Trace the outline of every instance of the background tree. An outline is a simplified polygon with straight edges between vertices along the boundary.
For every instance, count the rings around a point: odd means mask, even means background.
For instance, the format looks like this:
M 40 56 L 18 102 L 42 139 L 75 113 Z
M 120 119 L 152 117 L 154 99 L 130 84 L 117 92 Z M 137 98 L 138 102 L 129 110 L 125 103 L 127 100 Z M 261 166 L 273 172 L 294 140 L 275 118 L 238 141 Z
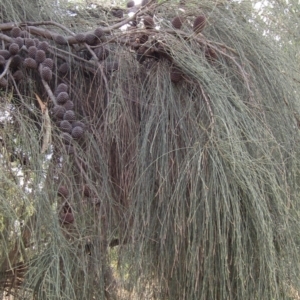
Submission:
M 287 30 L 295 20 L 296 6 L 290 6 L 292 13 L 283 11 L 274 23 L 272 18 L 281 6 L 275 1 L 258 12 L 250 2 L 208 2 L 189 1 L 143 2 L 141 6 L 121 5 L 112 7 L 92 5 L 71 7 L 64 3 L 32 1 L 19 3 L 3 0 L 0 5 L 0 38 L 3 46 L 0 52 L 1 119 L 0 282 L 3 293 L 23 299 L 290 299 L 298 289 L 299 259 L 298 251 L 299 233 L 299 72 L 292 55 L 298 51 L 294 33 Z

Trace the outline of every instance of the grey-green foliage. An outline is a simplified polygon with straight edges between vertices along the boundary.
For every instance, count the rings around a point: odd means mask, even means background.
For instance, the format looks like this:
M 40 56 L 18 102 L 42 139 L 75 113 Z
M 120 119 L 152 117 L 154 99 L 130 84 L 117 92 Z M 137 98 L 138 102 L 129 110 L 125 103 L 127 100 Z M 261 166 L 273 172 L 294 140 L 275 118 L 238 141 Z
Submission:
M 53 129 L 53 155 L 50 161 L 39 153 L 40 115 L 34 120 L 35 111 L 13 111 L 15 122 L 23 125 L 21 132 L 15 127 L 23 151 L 31 155 L 31 190 L 23 189 L 24 195 L 28 195 L 35 212 L 26 215 L 31 232 L 30 241 L 33 245 L 28 249 L 13 235 L 23 252 L 19 260 L 28 262 L 28 272 L 24 282 L 24 295 L 29 298 L 34 293 L 38 299 L 100 299 L 117 296 L 109 289 L 118 290 L 121 299 L 288 299 L 293 290 L 299 290 L 298 276 L 299 272 L 299 137 L 299 72 L 283 45 L 289 38 L 276 42 L 276 36 L 269 34 L 268 22 L 251 22 L 254 14 L 251 3 L 186 2 L 183 6 L 187 19 L 182 30 L 187 34 L 175 35 L 171 28 L 170 19 L 172 15 L 182 14 L 173 0 L 156 8 L 156 20 L 160 22 L 161 32 L 154 33 L 183 75 L 183 80 L 176 84 L 170 81 L 171 63 L 164 59 L 150 60 L 144 66 L 138 63 L 134 54 L 122 43 L 114 43 L 122 33 L 115 31 L 115 36 L 111 36 L 111 56 L 118 61 L 119 69 L 107 78 L 107 82 L 83 72 L 78 66 L 72 69 L 72 80 L 70 84 L 78 113 L 88 125 L 84 143 L 76 143 L 76 155 L 68 156 L 63 150 L 57 132 Z M 0 232 L 7 242 L 1 247 L 1 262 L 7 262 L 7 256 L 15 245 L 11 233 L 16 216 L 11 209 L 16 203 L 12 200 L 6 201 L 3 193 L 0 210 L 6 208 L 9 227 Z M 57 187 L 62 184 L 68 187 L 70 196 L 68 200 L 74 209 L 76 223 L 70 228 L 59 225 L 58 216 L 63 200 L 57 197 Z M 191 26 L 195 15 L 205 12 L 207 23 L 202 35 L 193 36 Z M 108 244 L 117 237 L 122 244 L 115 251 L 107 250 Z M 92 189 L 92 198 L 84 197 L 82 188 L 86 184 Z M 216 58 L 211 60 L 205 52 L 208 48 L 215 50 Z M 112 280 L 109 266 L 113 268 L 117 284 Z M 8 168 L 5 174 L 8 180 L 14 170 Z M 85 251 L 88 244 L 91 249 L 91 256 Z

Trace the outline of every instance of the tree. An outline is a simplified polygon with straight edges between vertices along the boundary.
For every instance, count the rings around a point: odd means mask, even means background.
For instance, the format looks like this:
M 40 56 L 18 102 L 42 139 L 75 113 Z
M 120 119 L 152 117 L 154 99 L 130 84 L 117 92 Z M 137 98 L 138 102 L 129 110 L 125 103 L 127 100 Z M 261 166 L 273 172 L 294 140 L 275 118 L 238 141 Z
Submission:
M 288 55 L 296 46 L 288 46 L 291 39 L 286 31 L 275 34 L 269 20 L 255 15 L 255 11 L 248 2 L 202 2 L 200 6 L 192 1 L 149 2 L 141 7 L 116 7 L 92 6 L 74 9 L 51 1 L 19 4 L 5 1 L 0 4 L 2 18 L 0 38 L 4 49 L 0 50 L 1 118 L 1 204 L 0 283 L 4 292 L 24 299 L 289 299 L 299 288 L 297 277 L 299 270 L 298 242 L 299 224 L 299 71 Z M 294 19 L 290 13 L 286 25 Z M 273 2 L 273 10 L 281 4 Z M 133 11 L 133 15 L 127 16 L 128 9 Z M 127 30 L 120 29 L 127 24 Z

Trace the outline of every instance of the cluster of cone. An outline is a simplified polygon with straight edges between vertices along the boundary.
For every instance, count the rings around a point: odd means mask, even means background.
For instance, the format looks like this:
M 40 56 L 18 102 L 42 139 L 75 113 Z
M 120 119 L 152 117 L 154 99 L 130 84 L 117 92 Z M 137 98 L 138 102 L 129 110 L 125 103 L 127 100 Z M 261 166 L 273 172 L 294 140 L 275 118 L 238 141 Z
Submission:
M 20 81 L 26 77 L 26 69 L 38 70 L 42 79 L 49 83 L 52 79 L 54 66 L 57 70 L 60 75 L 66 75 L 69 69 L 68 63 L 63 63 L 59 66 L 55 66 L 53 58 L 49 57 L 49 43 L 46 41 L 41 41 L 36 38 L 31 38 L 29 33 L 26 31 L 22 31 L 19 27 L 15 27 L 9 32 L 4 32 L 8 36 L 10 41 L 5 44 L 5 49 L 0 50 L 0 77 L 8 63 L 9 65 L 9 71 L 16 82 Z M 3 75 L 0 81 L 0 88 L 5 88 L 9 86 L 9 81 Z M 58 35 L 54 40 L 58 43 L 65 45 L 66 41 L 63 37 Z M 63 38 L 65 42 L 62 41 Z
M 38 70 L 42 79 L 49 83 L 52 80 L 54 68 L 56 68 L 56 72 L 61 76 L 64 76 L 68 74 L 70 67 L 67 62 L 63 62 L 59 65 L 54 64 L 53 56 L 49 50 L 51 47 L 47 41 L 41 41 L 36 38 L 32 38 L 28 32 L 20 29 L 19 27 L 15 27 L 10 31 L 4 31 L 8 38 L 9 42 L 5 42 L 5 49 L 0 50 L 0 88 L 7 88 L 9 84 L 6 74 L 1 74 L 9 62 L 9 70 L 12 75 L 13 79 L 17 82 L 26 77 L 26 69 Z M 101 45 L 101 40 L 105 35 L 104 31 L 99 27 L 92 32 L 87 34 L 79 33 L 74 37 L 78 43 L 85 43 L 89 45 L 95 46 L 94 52 L 99 61 L 105 60 L 108 56 L 109 52 L 107 48 Z M 53 39 L 57 45 L 67 45 L 68 43 L 67 39 L 60 35 L 56 35 Z
M 58 196 L 62 199 L 63 203 L 62 207 L 59 212 L 59 222 L 63 225 L 69 225 L 74 223 L 75 219 L 73 210 L 71 206 L 70 195 L 68 188 L 64 185 L 61 185 L 58 190 Z M 86 184 L 83 188 L 83 196 L 87 198 L 91 198 L 92 194 L 90 187 Z
M 138 62 L 143 63 L 148 58 L 158 59 L 163 56 L 173 63 L 172 64 L 170 70 L 170 80 L 174 83 L 180 82 L 183 78 L 183 74 L 179 67 L 174 64 L 170 56 L 160 43 L 154 42 L 151 48 L 147 47 L 145 43 L 148 41 L 149 35 L 143 33 L 137 40 L 137 42 L 133 43 L 133 47 L 136 51 L 136 57 Z M 193 31 L 196 35 L 202 32 L 206 25 L 206 17 L 202 14 L 195 18 L 193 25 Z M 155 28 L 155 23 L 153 19 L 150 15 L 145 15 L 143 19 L 144 28 L 150 30 Z M 179 30 L 182 28 L 185 18 L 177 16 L 171 22 L 174 29 Z M 217 56 L 214 50 L 208 47 L 205 50 L 205 57 L 210 61 L 216 60 Z M 127 7 L 132 7 L 134 4 L 133 0 L 127 3 Z
M 74 102 L 70 99 L 68 91 L 68 85 L 61 83 L 56 88 L 54 92 L 56 99 L 57 104 L 53 107 L 52 112 L 58 126 L 61 132 L 61 136 L 62 140 L 65 145 L 68 154 L 74 154 L 74 149 L 72 144 L 74 140 L 78 140 L 82 138 L 84 134 L 85 129 L 85 125 L 83 122 L 76 120 L 76 115 L 74 109 Z
M 59 220 L 62 225 L 68 225 L 74 223 L 74 219 L 75 220 L 72 208 L 68 200 L 69 196 L 69 192 L 66 186 L 60 186 L 58 190 L 58 196 L 62 198 L 64 202 L 63 205 L 63 206 L 59 214 Z
M 193 25 L 193 31 L 196 35 L 197 34 L 202 32 L 206 25 L 206 19 L 205 15 L 200 15 L 195 18 Z M 179 68 L 175 66 L 172 66 L 170 76 L 172 82 L 176 83 L 182 80 L 183 76 L 183 75 Z M 184 18 L 177 16 L 175 17 L 174 17 L 172 21 L 172 25 L 175 29 L 180 30 L 185 20 Z M 208 47 L 205 50 L 205 56 L 208 61 L 213 61 L 217 59 L 217 57 L 216 52 L 212 49 Z
M 46 41 L 41 41 L 38 39 L 31 38 L 28 32 L 22 30 L 18 27 L 14 27 L 11 31 L 6 33 L 10 38 L 10 42 L 5 45 L 6 49 L 0 50 L 0 78 L 6 68 L 12 75 L 12 78 L 17 82 L 23 79 L 28 69 L 35 70 L 46 83 L 50 83 L 53 77 L 53 69 L 56 67 L 57 73 L 63 76 L 67 74 L 69 70 L 69 65 L 65 62 L 55 67 L 54 59 L 46 56 L 51 56 L 51 52 L 49 52 L 50 44 Z M 74 102 L 69 98 L 68 87 L 66 84 L 62 83 L 55 88 L 54 95 L 56 98 L 56 102 L 52 110 L 53 115 L 62 133 L 61 136 L 66 146 L 67 153 L 72 154 L 73 152 L 72 141 L 77 140 L 83 137 L 85 126 L 82 122 L 76 120 L 76 116 L 74 110 Z M 3 76 L 0 80 L 0 88 L 7 88 L 9 81 Z M 64 44 L 63 37 L 58 35 L 55 40 L 57 43 Z M 99 35 L 103 35 L 99 28 L 94 31 Z M 101 55 L 104 56 L 103 52 Z M 8 69 L 7 64 L 9 64 Z

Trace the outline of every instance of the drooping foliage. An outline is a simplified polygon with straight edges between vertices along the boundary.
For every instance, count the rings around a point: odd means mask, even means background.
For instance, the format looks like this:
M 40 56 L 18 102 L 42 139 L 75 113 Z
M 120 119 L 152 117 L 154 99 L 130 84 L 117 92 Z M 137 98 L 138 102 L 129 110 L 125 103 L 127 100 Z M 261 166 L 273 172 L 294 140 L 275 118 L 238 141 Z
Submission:
M 249 3 L 173 1 L 158 3 L 144 1 L 142 6 L 130 4 L 118 7 L 91 6 L 83 9 L 48 3 L 50 10 L 37 11 L 40 4 L 21 5 L 5 0 L 1 7 L 0 39 L 3 45 L 0 51 L 1 142 L 0 243 L 0 286 L 4 293 L 14 295 L 15 299 L 270 299 L 290 299 L 299 288 L 297 277 L 299 273 L 299 136 L 299 72 L 287 49 L 288 35 L 274 34 L 271 19 L 258 17 Z

